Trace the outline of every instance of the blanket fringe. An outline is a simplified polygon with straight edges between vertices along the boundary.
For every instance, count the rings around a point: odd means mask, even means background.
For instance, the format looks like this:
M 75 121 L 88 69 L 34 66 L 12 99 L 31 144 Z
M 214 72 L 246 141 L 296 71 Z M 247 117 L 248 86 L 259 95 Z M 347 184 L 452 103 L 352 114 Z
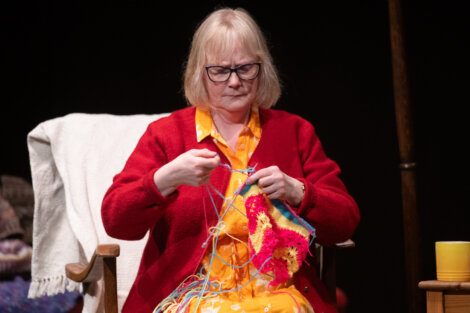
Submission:
M 44 296 L 52 296 L 61 293 L 77 291 L 82 292 L 83 290 L 82 284 L 73 281 L 69 279 L 64 274 L 59 276 L 48 277 L 37 279 L 32 279 L 28 294 L 28 298 L 36 298 Z

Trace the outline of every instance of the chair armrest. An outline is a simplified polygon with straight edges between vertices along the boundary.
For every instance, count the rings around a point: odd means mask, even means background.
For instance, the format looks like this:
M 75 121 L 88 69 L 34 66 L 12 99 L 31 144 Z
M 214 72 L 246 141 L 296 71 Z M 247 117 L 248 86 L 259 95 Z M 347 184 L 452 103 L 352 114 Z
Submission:
M 350 239 L 345 241 L 331 246 L 323 246 L 319 245 L 316 250 L 317 254 L 317 263 L 316 267 L 320 277 L 327 289 L 330 296 L 335 303 L 336 301 L 336 251 L 339 249 L 351 248 L 355 247 L 355 243 Z
M 355 247 L 355 242 L 353 240 L 349 239 L 345 241 L 344 242 L 335 244 L 335 247 L 338 248 L 351 248 Z
M 65 268 L 66 272 L 66 276 L 70 279 L 76 282 L 89 282 L 98 280 L 101 276 L 99 269 L 103 258 L 114 258 L 118 257 L 120 253 L 120 249 L 119 245 L 115 244 L 104 244 L 102 245 L 98 245 L 89 263 L 87 264 L 78 263 L 74 263 L 66 264 Z
M 99 280 L 103 275 L 104 281 L 104 304 L 106 313 L 117 313 L 118 304 L 117 303 L 117 289 L 116 266 L 116 257 L 118 257 L 120 253 L 120 247 L 116 244 L 105 244 L 101 245 L 98 245 L 89 263 L 88 264 L 74 263 L 66 264 L 65 269 L 67 278 L 77 282 L 91 282 Z

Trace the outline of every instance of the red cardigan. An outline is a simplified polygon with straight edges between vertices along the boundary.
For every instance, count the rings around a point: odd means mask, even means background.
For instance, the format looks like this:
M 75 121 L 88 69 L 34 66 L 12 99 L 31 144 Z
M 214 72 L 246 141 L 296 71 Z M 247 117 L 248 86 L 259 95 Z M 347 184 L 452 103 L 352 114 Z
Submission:
M 175 112 L 150 124 L 131 155 L 121 173 L 115 176 L 112 185 L 104 197 L 102 207 L 102 219 L 107 233 L 113 237 L 126 240 L 139 240 L 150 230 L 150 236 L 145 248 L 137 276 L 123 309 L 123 313 L 150 313 L 160 301 L 166 297 L 188 276 L 194 273 L 206 251 L 202 244 L 207 237 L 206 217 L 210 226 L 215 225 L 217 218 L 206 190 L 202 187 L 181 186 L 168 197 L 163 197 L 154 184 L 153 175 L 155 171 L 187 150 L 206 148 L 219 153 L 222 162 L 229 163 L 209 137 L 198 143 L 195 130 L 195 108 L 189 107 Z M 302 181 L 305 185 L 304 199 L 295 210 L 316 228 L 317 242 L 328 245 L 346 240 L 351 236 L 359 221 L 359 209 L 339 178 L 340 170 L 336 163 L 327 158 L 311 124 L 300 117 L 283 111 L 260 109 L 262 135 L 259 143 L 249 162 L 250 167 L 256 165 L 257 170 L 275 164 L 285 173 Z M 295 276 L 295 285 L 310 302 L 316 312 L 336 312 L 313 266 L 304 265 Z M 221 191 L 225 191 L 231 172 L 220 166 L 212 172 L 210 183 Z M 214 195 L 219 209 L 222 199 Z M 315 263 L 309 259 L 309 264 Z

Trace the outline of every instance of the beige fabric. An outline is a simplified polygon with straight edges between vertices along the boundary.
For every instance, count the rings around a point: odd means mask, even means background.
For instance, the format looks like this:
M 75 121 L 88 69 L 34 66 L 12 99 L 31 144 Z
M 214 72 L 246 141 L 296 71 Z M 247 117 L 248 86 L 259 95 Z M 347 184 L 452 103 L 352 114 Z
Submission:
M 91 114 L 75 113 L 41 123 L 28 134 L 28 144 L 35 200 L 33 240 L 32 281 L 28 297 L 35 297 L 55 294 L 69 290 L 82 290 L 81 285 L 71 281 L 65 277 L 64 264 L 87 260 L 91 257 L 97 244 L 110 243 L 118 243 L 121 247 L 121 255 L 117 261 L 118 295 L 120 309 L 135 278 L 146 238 L 139 241 L 122 241 L 111 238 L 106 234 L 102 225 L 100 211 L 102 199 L 113 178 L 122 168 L 149 123 L 168 114 L 152 115 L 137 115 L 121 116 L 105 114 Z M 93 313 L 102 311 L 102 291 L 101 282 L 88 289 L 85 298 L 83 312 Z

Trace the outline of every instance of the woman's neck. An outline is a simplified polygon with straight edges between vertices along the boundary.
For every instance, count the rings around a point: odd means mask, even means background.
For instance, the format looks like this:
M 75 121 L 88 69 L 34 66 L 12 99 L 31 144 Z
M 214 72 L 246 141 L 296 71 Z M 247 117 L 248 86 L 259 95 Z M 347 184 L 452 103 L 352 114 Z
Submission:
M 248 120 L 250 115 L 251 109 L 248 109 L 244 111 L 236 112 L 230 112 L 225 110 L 217 109 L 211 109 L 211 113 L 214 121 L 217 121 L 217 123 L 228 125 L 240 125 L 240 124 L 244 125 L 246 124 Z
M 251 110 L 248 110 L 239 114 L 235 114 L 227 112 L 215 110 L 211 111 L 213 121 L 218 131 L 222 136 L 230 147 L 235 151 L 237 141 L 240 133 L 245 126 L 248 122 Z

